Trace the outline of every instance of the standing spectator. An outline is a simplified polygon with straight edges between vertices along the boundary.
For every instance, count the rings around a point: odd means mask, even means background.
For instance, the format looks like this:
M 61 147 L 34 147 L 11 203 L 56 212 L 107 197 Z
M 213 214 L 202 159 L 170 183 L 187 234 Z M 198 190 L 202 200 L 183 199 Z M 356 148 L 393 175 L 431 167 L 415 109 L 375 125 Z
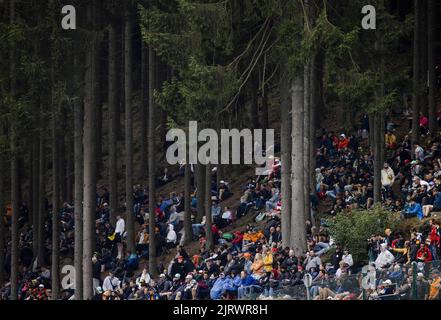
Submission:
M 122 240 L 124 235 L 125 229 L 125 222 L 123 218 L 119 215 L 118 214 L 116 223 L 115 234 L 116 238 L 115 238 L 117 245 L 118 250 L 118 254 L 117 259 L 122 259 L 123 255 L 123 245 Z

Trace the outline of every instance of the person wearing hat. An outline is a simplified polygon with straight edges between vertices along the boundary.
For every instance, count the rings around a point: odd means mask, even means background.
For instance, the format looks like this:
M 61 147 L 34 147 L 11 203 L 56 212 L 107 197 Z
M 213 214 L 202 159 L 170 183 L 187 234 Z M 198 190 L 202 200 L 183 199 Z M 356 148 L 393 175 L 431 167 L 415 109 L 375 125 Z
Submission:
M 429 296 L 429 283 L 425 278 L 423 273 L 419 272 L 417 275 L 416 284 L 417 291 L 417 295 L 416 300 L 427 300 Z
M 350 141 L 349 140 L 346 136 L 345 134 L 341 134 L 339 138 L 337 149 L 340 151 L 346 149 L 347 149 L 348 146 Z
M 229 188 L 228 183 L 227 183 L 223 180 L 221 180 L 219 184 L 218 193 L 219 200 L 222 201 L 226 199 L 232 195 Z

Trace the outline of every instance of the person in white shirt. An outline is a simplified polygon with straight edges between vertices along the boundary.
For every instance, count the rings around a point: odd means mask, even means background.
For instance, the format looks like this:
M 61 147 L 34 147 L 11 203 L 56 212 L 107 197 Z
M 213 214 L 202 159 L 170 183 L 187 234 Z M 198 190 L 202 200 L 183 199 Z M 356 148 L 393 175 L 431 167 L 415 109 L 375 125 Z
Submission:
M 229 207 L 225 207 L 225 210 L 222 215 L 222 226 L 220 227 L 225 226 L 231 224 L 232 220 L 232 213 L 229 209 Z
M 394 182 L 395 180 L 395 175 L 393 170 L 389 165 L 388 163 L 384 163 L 384 166 L 382 170 L 381 171 L 381 183 L 384 188 L 390 188 Z
M 142 274 L 136 280 L 136 284 L 140 290 L 141 286 L 142 281 L 143 282 L 147 284 L 150 284 L 151 280 L 152 280 L 150 275 L 147 269 L 148 268 L 144 268 Z
M 125 230 L 125 222 L 119 214 L 117 217 L 117 219 L 115 231 L 115 238 L 117 243 L 118 253 L 117 259 L 121 259 L 123 255 L 123 245 L 122 241 Z
M 175 231 L 174 230 L 174 226 L 171 224 L 169 224 L 168 227 L 168 232 L 166 238 L 167 248 L 169 249 L 175 245 L 177 240 L 177 235 Z
M 380 249 L 380 253 L 375 261 L 375 265 L 377 269 L 380 269 L 387 265 L 388 265 L 392 264 L 395 258 L 391 252 L 387 250 L 387 245 L 384 243 L 382 243 Z
M 104 292 L 105 291 L 109 291 L 113 292 L 115 290 L 119 289 L 121 281 L 116 277 L 114 276 L 113 272 L 109 272 L 108 276 L 104 279 L 102 288 Z
M 353 260 L 352 256 L 347 249 L 345 249 L 342 258 L 341 262 L 342 261 L 347 264 L 349 269 L 353 266 L 354 263 Z

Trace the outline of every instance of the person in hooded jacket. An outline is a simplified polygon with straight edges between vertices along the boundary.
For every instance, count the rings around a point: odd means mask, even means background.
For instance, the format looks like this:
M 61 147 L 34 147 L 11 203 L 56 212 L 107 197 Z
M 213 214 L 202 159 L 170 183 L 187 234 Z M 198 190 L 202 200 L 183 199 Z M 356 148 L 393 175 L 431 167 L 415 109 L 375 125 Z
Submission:
M 223 272 L 222 272 L 214 283 L 213 286 L 210 291 L 210 298 L 213 300 L 220 300 L 226 290 L 226 288 L 232 284 L 232 279 L 228 277 L 227 278 Z
M 177 239 L 177 235 L 175 229 L 174 231 L 174 226 L 171 224 L 168 225 L 168 230 L 167 234 L 166 239 L 167 248 L 170 249 L 175 246 Z

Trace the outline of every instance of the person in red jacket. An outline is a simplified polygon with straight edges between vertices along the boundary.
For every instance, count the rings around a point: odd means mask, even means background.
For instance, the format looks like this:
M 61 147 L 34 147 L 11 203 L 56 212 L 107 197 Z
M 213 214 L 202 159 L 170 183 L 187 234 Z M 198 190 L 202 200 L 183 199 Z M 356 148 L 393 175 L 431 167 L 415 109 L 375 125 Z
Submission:
M 416 258 L 418 262 L 423 262 L 427 263 L 433 260 L 432 255 L 428 247 L 427 247 L 425 243 L 421 243 L 420 248 L 417 253 Z M 429 240 L 425 242 L 427 243 L 431 240 Z
M 339 138 L 338 147 L 338 149 L 339 151 L 347 148 L 349 144 L 349 139 L 343 134 L 341 134 Z
M 234 234 L 235 238 L 232 240 L 232 244 L 235 249 L 240 252 L 242 248 L 243 236 L 243 234 L 239 231 L 234 232 Z
M 438 223 L 431 220 L 431 226 L 432 224 L 431 231 L 429 237 L 431 243 L 429 248 L 431 252 L 432 256 L 434 260 L 438 260 L 438 251 L 437 251 L 440 245 L 440 238 L 439 225 Z

